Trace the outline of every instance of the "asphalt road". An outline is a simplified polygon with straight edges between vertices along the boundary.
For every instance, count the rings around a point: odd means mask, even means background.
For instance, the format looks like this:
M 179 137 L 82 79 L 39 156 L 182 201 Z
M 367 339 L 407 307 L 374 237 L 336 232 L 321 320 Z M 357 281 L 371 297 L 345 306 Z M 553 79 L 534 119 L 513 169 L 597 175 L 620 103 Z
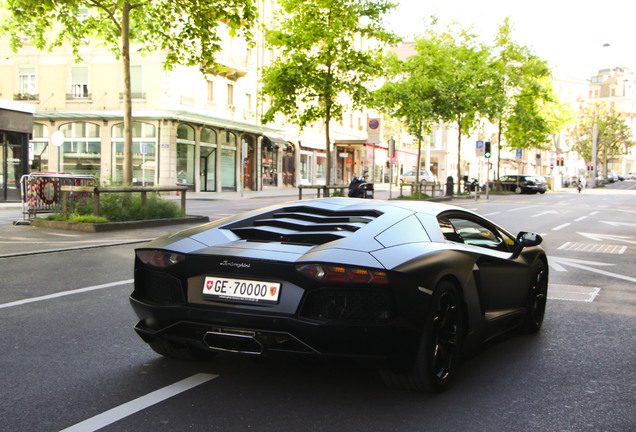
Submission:
M 636 203 L 636 182 L 623 182 L 614 186 L 576 194 L 569 192 L 527 196 L 491 196 L 489 200 L 456 199 L 451 203 L 477 211 L 513 232 L 523 230 L 541 232 L 550 261 L 550 295 L 544 327 L 539 335 L 510 337 L 465 360 L 450 391 L 433 396 L 387 389 L 373 370 L 346 362 L 302 362 L 292 358 L 260 363 L 223 354 L 210 363 L 172 361 L 156 355 L 134 333 L 135 318 L 127 298 L 132 289 L 132 261 L 135 244 L 109 245 L 153 237 L 169 229 L 138 230 L 134 232 L 93 235 L 10 226 L 11 210 L 0 211 L 0 244 L 5 246 L 0 256 L 0 431 L 102 430 L 107 431 L 458 431 L 636 431 Z M 216 218 L 290 197 L 247 200 L 188 202 L 191 212 Z M 90 248 L 60 252 L 25 254 L 80 245 Z

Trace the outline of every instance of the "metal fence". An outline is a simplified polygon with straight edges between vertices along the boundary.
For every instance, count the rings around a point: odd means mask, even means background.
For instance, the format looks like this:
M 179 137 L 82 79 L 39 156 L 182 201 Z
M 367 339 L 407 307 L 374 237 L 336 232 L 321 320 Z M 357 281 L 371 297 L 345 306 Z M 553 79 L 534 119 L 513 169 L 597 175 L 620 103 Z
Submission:
M 61 186 L 65 185 L 70 186 L 95 186 L 96 182 L 95 177 L 88 175 L 81 175 L 58 173 L 36 172 L 21 176 L 21 195 L 23 220 L 33 220 L 38 213 L 51 213 L 61 211 Z M 71 198 L 78 199 L 91 194 L 85 193 L 76 193 Z

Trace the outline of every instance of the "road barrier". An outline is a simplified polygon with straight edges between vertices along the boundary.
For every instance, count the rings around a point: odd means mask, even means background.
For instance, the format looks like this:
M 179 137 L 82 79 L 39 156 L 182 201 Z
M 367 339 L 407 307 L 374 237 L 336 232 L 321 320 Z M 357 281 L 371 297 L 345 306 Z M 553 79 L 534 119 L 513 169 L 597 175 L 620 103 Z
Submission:
M 34 219 L 38 213 L 51 213 L 60 211 L 61 207 L 61 186 L 96 186 L 96 179 L 91 175 L 81 175 L 60 173 L 42 172 L 34 172 L 21 177 L 20 183 L 23 219 L 25 221 L 30 221 Z M 73 196 L 74 199 L 79 199 L 88 194 L 80 192 Z

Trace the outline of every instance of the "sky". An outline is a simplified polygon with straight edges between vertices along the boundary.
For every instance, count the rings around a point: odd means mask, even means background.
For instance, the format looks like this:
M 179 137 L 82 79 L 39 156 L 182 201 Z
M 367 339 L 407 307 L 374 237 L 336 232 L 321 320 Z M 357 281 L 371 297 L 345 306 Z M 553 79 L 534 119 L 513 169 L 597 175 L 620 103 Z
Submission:
M 527 46 L 539 57 L 548 61 L 551 68 L 587 80 L 600 69 L 626 65 L 636 72 L 636 0 L 578 0 L 534 0 L 530 2 L 521 2 L 517 0 L 393 0 L 400 5 L 387 17 L 388 27 L 407 40 L 423 33 L 424 21 L 432 15 L 437 16 L 443 23 L 457 21 L 464 27 L 471 27 L 488 43 L 492 43 L 494 35 L 505 17 L 509 17 L 514 28 L 512 36 L 517 43 Z

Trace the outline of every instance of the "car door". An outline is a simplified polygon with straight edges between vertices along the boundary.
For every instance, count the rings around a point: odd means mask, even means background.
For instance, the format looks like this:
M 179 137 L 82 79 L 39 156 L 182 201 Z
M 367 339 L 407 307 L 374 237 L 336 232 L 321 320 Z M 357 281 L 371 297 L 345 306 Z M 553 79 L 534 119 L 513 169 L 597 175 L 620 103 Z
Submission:
M 516 240 L 499 228 L 483 219 L 471 214 L 453 211 L 440 216 L 440 224 L 444 223 L 452 225 L 456 234 L 455 240 L 460 239 L 474 255 L 476 260 L 473 272 L 476 283 L 482 311 L 485 315 L 493 315 L 504 314 L 509 310 L 524 307 L 527 292 L 527 288 L 523 282 L 526 278 L 525 263 L 518 258 L 513 260 L 512 252 L 516 244 Z

